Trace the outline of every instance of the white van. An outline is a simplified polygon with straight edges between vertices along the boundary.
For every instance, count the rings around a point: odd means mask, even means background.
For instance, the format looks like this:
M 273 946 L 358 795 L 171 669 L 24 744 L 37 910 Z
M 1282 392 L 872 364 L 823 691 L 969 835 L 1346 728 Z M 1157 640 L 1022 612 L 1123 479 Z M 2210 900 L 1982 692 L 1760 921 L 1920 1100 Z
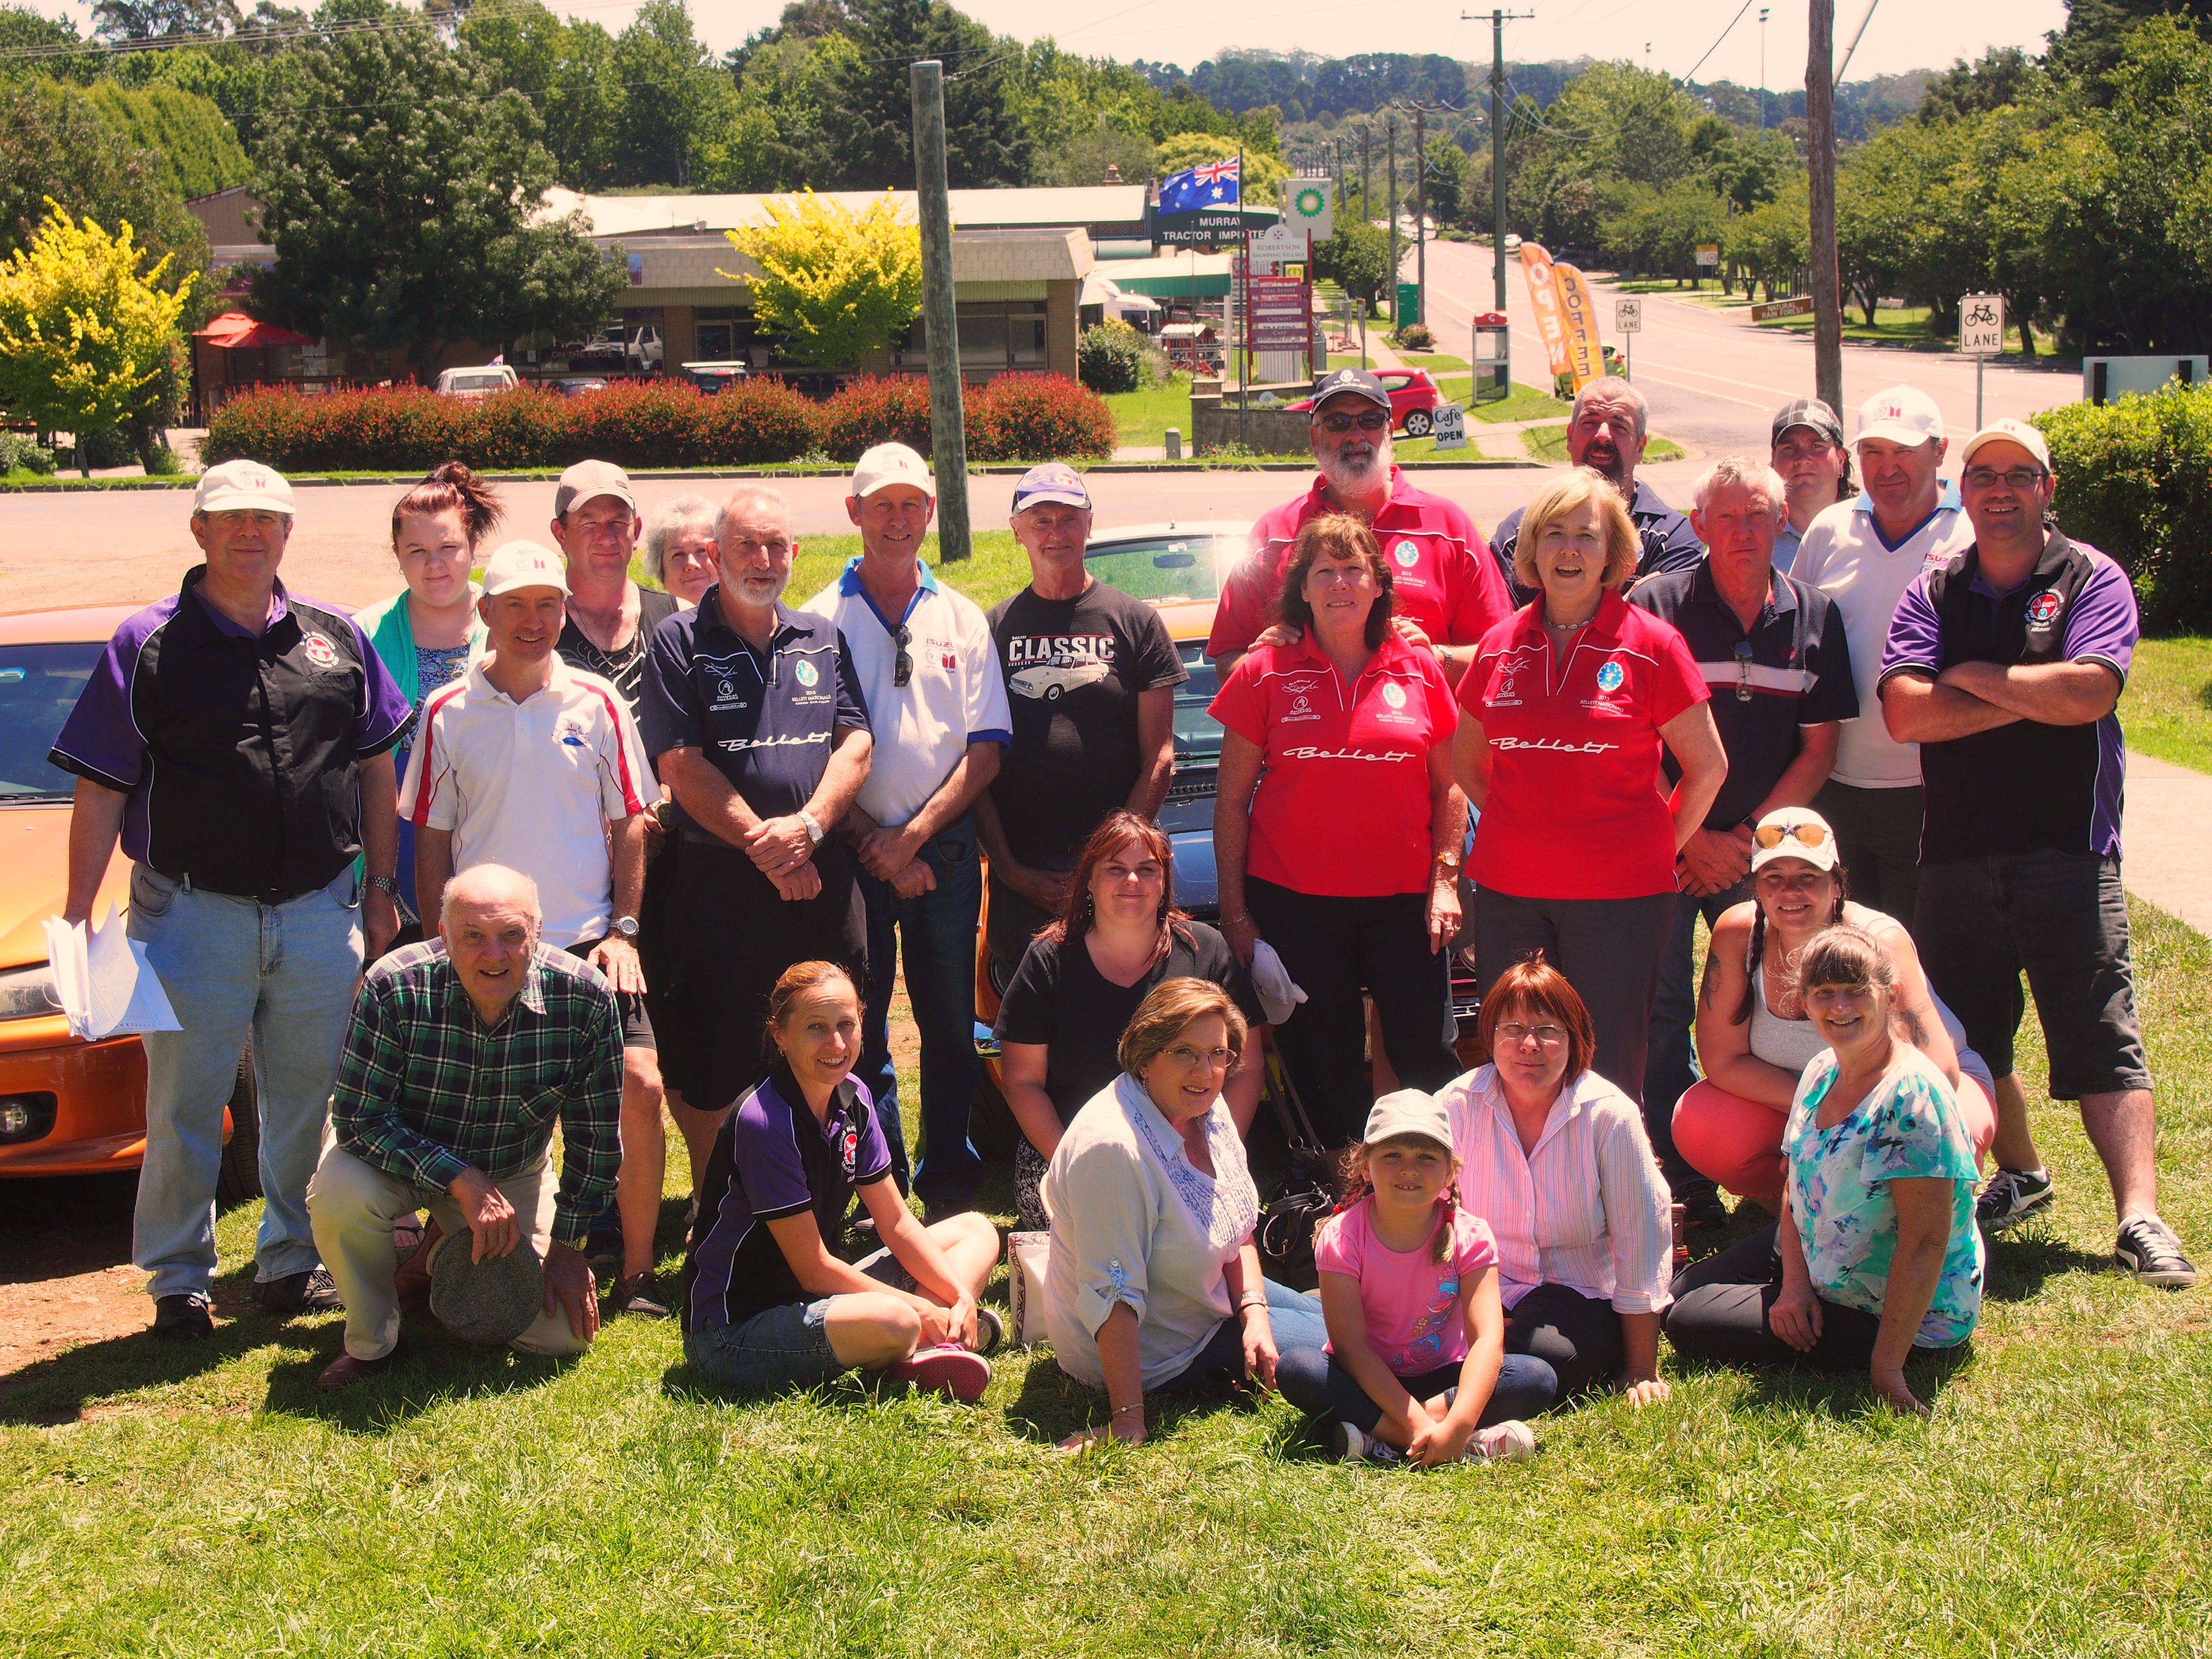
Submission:
M 471 399 L 478 398 L 516 387 L 519 380 L 514 368 L 503 365 L 487 365 L 474 368 L 448 368 L 440 373 L 434 389 L 439 394 Z

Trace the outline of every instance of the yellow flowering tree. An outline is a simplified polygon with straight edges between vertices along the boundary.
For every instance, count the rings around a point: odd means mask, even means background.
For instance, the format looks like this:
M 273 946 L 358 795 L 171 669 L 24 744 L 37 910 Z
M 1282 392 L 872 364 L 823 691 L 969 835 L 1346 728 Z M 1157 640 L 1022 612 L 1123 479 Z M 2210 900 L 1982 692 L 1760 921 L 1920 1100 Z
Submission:
M 850 365 L 908 326 L 922 307 L 922 271 L 919 229 L 902 222 L 890 191 L 857 215 L 837 202 L 821 199 L 810 190 L 793 199 L 764 198 L 769 223 L 726 230 L 726 237 L 757 271 L 719 273 L 750 283 L 756 316 L 762 326 L 786 336 L 790 352 L 800 360 L 829 368 Z
M 112 236 L 91 218 L 78 220 L 49 198 L 47 216 L 28 245 L 0 264 L 0 406 L 35 420 L 42 429 L 64 428 L 82 436 L 126 423 L 145 390 L 167 365 L 192 283 L 189 278 L 171 294 L 157 286 L 171 262 L 166 256 L 146 271 L 128 221 Z

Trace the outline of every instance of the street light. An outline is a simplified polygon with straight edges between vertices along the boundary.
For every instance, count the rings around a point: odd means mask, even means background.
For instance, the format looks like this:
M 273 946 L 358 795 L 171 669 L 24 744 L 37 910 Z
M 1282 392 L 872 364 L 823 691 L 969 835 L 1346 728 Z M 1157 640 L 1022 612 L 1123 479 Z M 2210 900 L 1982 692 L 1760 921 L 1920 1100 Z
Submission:
M 1765 55 L 1766 43 L 1766 27 L 1771 9 L 1764 7 L 1759 11 L 1760 40 L 1760 131 L 1764 133 L 1766 113 L 1767 80 Z

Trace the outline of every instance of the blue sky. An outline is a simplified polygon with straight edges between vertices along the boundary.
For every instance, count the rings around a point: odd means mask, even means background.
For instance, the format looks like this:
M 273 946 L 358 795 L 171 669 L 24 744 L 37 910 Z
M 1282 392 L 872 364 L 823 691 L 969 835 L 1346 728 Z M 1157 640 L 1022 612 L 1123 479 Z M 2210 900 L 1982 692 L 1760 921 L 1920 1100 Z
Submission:
M 1087 9 L 1051 7 L 1054 37 L 1071 52 L 1194 64 L 1227 46 L 1299 47 L 1331 58 L 1365 51 L 1439 52 L 1468 59 L 1487 58 L 1492 45 L 1488 26 L 1459 19 L 1483 0 L 1389 0 L 1386 4 L 1321 4 L 1318 0 L 1212 0 L 1195 26 L 1187 0 L 1092 0 Z M 1521 0 L 1512 8 L 1537 14 L 1507 27 L 1508 58 L 1535 60 L 1583 55 L 1636 61 L 1683 76 L 1705 59 L 1698 78 L 1760 83 L 1760 10 L 1766 10 L 1765 84 L 1777 88 L 1803 84 L 1807 10 L 1802 0 Z M 2044 33 L 2064 22 L 2063 0 L 1878 0 L 1849 72 L 1850 78 L 1948 64 L 1998 45 L 2040 48 Z M 719 51 L 775 20 L 782 0 L 692 0 L 702 35 Z M 1039 32 L 1036 0 L 958 0 L 962 9 L 996 30 L 1028 40 Z M 635 0 L 550 0 L 556 12 L 590 17 L 618 30 L 634 11 Z M 1837 0 L 1838 57 L 1868 12 L 1866 0 Z M 72 15 L 88 29 L 90 7 L 64 0 L 32 0 L 47 15 Z

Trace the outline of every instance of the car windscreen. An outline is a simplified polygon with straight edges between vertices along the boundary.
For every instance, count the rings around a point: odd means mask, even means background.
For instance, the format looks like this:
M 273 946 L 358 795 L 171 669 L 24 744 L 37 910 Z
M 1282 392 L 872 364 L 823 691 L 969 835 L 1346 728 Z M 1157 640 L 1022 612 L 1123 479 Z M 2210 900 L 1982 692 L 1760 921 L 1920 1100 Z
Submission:
M 68 799 L 73 793 L 75 778 L 48 763 L 47 755 L 104 649 L 95 641 L 0 647 L 0 801 Z
M 1221 560 L 1241 551 L 1242 542 L 1229 549 L 1221 545 L 1224 538 L 1202 533 L 1186 536 L 1168 535 L 1094 544 L 1085 556 L 1085 568 L 1092 576 L 1139 599 L 1152 602 L 1200 601 L 1218 598 Z
M 1215 668 L 1206 654 L 1204 640 L 1178 641 L 1177 649 L 1189 678 L 1176 687 L 1173 714 L 1173 734 L 1177 767 L 1218 765 L 1222 743 L 1222 726 L 1207 710 L 1219 687 Z

